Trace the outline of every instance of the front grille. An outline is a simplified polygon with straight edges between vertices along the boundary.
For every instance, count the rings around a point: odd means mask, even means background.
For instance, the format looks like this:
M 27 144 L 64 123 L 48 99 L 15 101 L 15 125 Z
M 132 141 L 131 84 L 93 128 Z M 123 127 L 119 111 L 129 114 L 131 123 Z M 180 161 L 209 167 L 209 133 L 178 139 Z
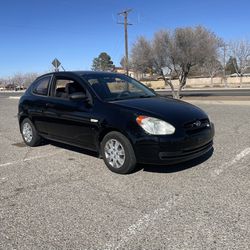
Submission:
M 210 127 L 210 123 L 209 119 L 196 119 L 198 120 L 194 120 L 190 122 L 184 124 L 184 129 L 189 133 L 198 132 L 202 130 Z
M 212 148 L 213 144 L 213 141 L 211 141 L 206 144 L 202 146 L 187 150 L 183 150 L 178 152 L 161 152 L 160 151 L 159 156 L 161 160 L 167 159 L 171 159 L 183 157 L 187 157 L 192 155 L 197 154 L 208 151 L 208 150 Z

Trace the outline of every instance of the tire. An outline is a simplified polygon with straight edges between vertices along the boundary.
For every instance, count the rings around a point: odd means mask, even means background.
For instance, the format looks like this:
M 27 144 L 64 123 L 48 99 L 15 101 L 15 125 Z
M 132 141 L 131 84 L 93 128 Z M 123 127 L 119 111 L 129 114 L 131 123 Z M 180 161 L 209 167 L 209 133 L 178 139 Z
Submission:
M 103 139 L 101 143 L 101 153 L 104 161 L 107 167 L 112 171 L 116 173 L 122 174 L 126 174 L 131 173 L 134 169 L 136 165 L 136 159 L 133 148 L 129 140 L 122 134 L 118 132 L 114 131 L 109 133 L 103 138 Z
M 26 145 L 30 146 L 31 147 L 38 146 L 41 142 L 41 138 L 38 133 L 33 124 L 30 120 L 31 119 L 26 118 L 22 121 L 21 126 L 21 131 L 22 137 Z

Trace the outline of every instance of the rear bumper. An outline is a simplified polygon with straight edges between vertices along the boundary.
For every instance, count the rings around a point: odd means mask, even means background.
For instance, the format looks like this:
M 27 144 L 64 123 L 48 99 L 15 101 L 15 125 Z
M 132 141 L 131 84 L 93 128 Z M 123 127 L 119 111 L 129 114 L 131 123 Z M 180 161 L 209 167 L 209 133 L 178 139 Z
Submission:
M 198 133 L 191 135 L 184 134 L 178 136 L 174 135 L 169 137 L 165 136 L 153 137 L 149 143 L 148 139 L 138 141 L 135 145 L 135 150 L 137 161 L 144 164 L 151 164 L 168 165 L 183 162 L 194 159 L 201 156 L 205 154 L 211 150 L 213 146 L 214 128 L 213 124 L 211 124 L 211 127 L 204 130 Z

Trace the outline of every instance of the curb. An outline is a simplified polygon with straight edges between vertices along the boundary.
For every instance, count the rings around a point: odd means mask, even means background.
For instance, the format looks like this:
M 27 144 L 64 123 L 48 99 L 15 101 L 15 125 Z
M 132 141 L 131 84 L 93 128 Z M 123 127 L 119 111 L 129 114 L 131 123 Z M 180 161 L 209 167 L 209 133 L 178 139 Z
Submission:
M 203 101 L 199 100 L 185 100 L 185 102 L 189 102 L 193 104 L 199 104 L 216 105 L 233 105 L 246 106 L 250 106 L 250 101 L 238 101 L 222 100 L 201 100 Z
M 237 91 L 237 90 L 241 91 L 242 90 L 250 90 L 250 87 L 242 87 L 240 88 L 188 88 L 182 89 L 181 93 L 182 92 L 197 91 L 217 91 L 217 90 L 221 91 L 225 91 L 229 90 L 229 91 L 233 90 Z M 165 88 L 163 89 L 157 89 L 154 91 L 158 92 L 162 92 L 166 91 L 171 92 L 171 89 L 169 88 Z
M 198 104 L 215 105 L 233 105 L 250 106 L 250 101 L 239 101 L 223 100 L 188 100 L 183 99 L 183 101 L 192 103 L 193 104 Z M 10 96 L 9 99 L 15 99 L 17 100 L 21 98 L 17 96 L 16 96 Z

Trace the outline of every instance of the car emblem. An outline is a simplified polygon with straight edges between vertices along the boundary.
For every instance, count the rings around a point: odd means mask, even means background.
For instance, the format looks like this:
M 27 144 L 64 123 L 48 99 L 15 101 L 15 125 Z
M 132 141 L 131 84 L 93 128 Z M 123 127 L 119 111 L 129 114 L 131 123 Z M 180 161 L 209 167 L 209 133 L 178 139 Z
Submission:
M 196 127 L 200 127 L 201 125 L 201 121 L 198 120 L 192 124 L 194 125 L 192 126 Z
M 92 118 L 91 117 L 90 122 L 95 123 L 99 122 L 98 121 L 98 119 L 94 119 Z

